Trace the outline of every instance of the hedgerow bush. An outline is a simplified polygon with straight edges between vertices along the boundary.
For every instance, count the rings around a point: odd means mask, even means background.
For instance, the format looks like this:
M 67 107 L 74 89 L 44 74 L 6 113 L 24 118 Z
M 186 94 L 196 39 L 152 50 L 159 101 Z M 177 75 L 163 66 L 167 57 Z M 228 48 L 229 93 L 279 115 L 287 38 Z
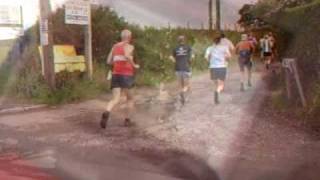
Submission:
M 186 36 L 189 44 L 193 47 L 195 56 L 193 63 L 193 71 L 201 71 L 207 69 L 207 64 L 204 58 L 204 52 L 206 48 L 211 43 L 210 34 L 204 30 L 191 30 L 180 28 L 175 29 L 165 28 L 159 29 L 148 27 L 143 29 L 137 26 L 129 24 L 122 18 L 118 17 L 116 13 L 112 11 L 107 7 L 99 7 L 92 10 L 93 49 L 94 69 L 93 80 L 89 81 L 84 73 L 77 72 L 74 73 L 62 72 L 56 75 L 57 87 L 55 90 L 50 90 L 46 85 L 41 74 L 40 56 L 38 51 L 39 33 L 37 24 L 29 29 L 19 41 L 23 44 L 23 50 L 21 60 L 9 58 L 5 66 L 0 69 L 0 74 L 8 74 L 8 69 L 15 73 L 15 78 L 8 83 L 1 84 L 2 88 L 5 88 L 10 95 L 34 100 L 38 102 L 54 104 L 80 100 L 94 97 L 109 90 L 107 75 L 110 70 L 105 61 L 112 45 L 118 41 L 121 30 L 127 28 L 133 32 L 133 43 L 136 47 L 135 54 L 135 59 L 141 66 L 136 75 L 136 86 L 153 86 L 157 85 L 161 82 L 168 82 L 174 78 L 174 64 L 169 60 L 172 50 L 177 44 L 177 36 L 182 34 Z M 68 25 L 64 24 L 64 9 L 59 9 L 52 15 L 54 44 L 67 44 L 74 45 L 78 54 L 84 54 L 84 27 L 76 25 Z M 234 40 L 239 38 L 236 33 L 228 32 L 227 34 Z

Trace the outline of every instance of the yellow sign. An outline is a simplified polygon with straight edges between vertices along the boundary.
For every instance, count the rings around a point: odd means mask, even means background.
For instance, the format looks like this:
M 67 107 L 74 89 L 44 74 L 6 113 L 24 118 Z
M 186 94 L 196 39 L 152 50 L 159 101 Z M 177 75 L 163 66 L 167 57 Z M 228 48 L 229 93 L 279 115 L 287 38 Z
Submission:
M 66 71 L 71 72 L 78 71 L 82 72 L 86 71 L 86 65 L 84 56 L 78 56 L 74 47 L 75 46 L 69 45 L 55 45 L 53 46 L 54 60 L 54 69 L 55 73 L 58 73 L 62 71 Z M 44 71 L 43 62 L 42 49 L 43 48 L 39 47 L 40 55 L 41 55 L 42 73 L 44 74 L 43 69 Z

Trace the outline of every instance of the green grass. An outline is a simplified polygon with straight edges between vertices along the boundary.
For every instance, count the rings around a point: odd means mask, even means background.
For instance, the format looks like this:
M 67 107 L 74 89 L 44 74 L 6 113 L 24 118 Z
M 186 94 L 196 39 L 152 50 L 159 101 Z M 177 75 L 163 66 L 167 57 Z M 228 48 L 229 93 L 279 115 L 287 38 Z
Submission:
M 7 57 L 13 45 L 14 41 L 12 40 L 1 40 L 0 43 L 0 64 L 2 64 Z

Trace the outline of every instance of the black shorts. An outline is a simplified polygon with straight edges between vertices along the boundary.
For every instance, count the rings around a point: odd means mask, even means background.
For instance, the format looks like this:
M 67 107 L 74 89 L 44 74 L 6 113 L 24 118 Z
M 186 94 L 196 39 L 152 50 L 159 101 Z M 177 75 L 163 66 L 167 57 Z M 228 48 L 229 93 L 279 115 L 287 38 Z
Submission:
M 263 55 L 264 57 L 268 57 L 272 56 L 272 52 L 264 52 Z
M 134 83 L 134 76 L 120 75 L 112 75 L 111 85 L 111 89 L 118 88 L 124 88 L 128 89 L 133 87 Z
M 252 69 L 253 64 L 251 60 L 251 58 L 239 58 L 238 63 L 240 68 L 240 72 L 241 71 L 243 72 L 245 69 L 245 67 L 250 70 Z
M 211 80 L 220 80 L 225 81 L 227 72 L 227 68 L 211 68 L 210 71 Z

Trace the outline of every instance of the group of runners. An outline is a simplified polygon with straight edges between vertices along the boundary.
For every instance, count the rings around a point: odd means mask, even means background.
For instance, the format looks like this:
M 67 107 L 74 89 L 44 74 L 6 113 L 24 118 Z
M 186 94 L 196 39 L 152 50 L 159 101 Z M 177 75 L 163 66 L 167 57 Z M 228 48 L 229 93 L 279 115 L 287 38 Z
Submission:
M 213 38 L 213 43 L 205 52 L 205 57 L 209 63 L 210 77 L 214 84 L 214 104 L 220 104 L 220 94 L 224 91 L 228 65 L 234 53 L 238 55 L 238 61 L 241 73 L 240 84 L 240 90 L 245 92 L 245 80 L 248 87 L 253 86 L 251 81 L 253 64 L 252 57 L 259 45 L 252 33 L 241 35 L 241 41 L 236 46 L 221 32 Z M 112 66 L 112 78 L 111 82 L 112 98 L 108 103 L 106 110 L 102 115 L 100 123 L 101 128 L 106 129 L 112 110 L 120 101 L 122 95 L 124 95 L 126 99 L 126 106 L 124 122 L 124 126 L 131 126 L 133 123 L 130 118 L 134 105 L 132 93 L 130 89 L 134 84 L 134 79 L 135 69 L 139 69 L 140 67 L 134 60 L 134 47 L 131 43 L 132 35 L 131 31 L 127 30 L 123 30 L 121 33 L 121 41 L 115 44 L 112 48 L 107 59 L 107 63 Z M 193 57 L 192 48 L 187 43 L 186 37 L 184 35 L 180 35 L 177 39 L 179 44 L 173 50 L 170 58 L 175 64 L 175 68 L 177 79 L 179 86 L 179 94 L 181 102 L 184 105 L 191 90 L 190 84 L 190 80 L 192 73 L 191 68 L 191 64 Z M 260 40 L 260 48 L 263 59 L 266 63 L 268 69 L 273 56 L 272 49 L 274 41 L 269 33 Z

